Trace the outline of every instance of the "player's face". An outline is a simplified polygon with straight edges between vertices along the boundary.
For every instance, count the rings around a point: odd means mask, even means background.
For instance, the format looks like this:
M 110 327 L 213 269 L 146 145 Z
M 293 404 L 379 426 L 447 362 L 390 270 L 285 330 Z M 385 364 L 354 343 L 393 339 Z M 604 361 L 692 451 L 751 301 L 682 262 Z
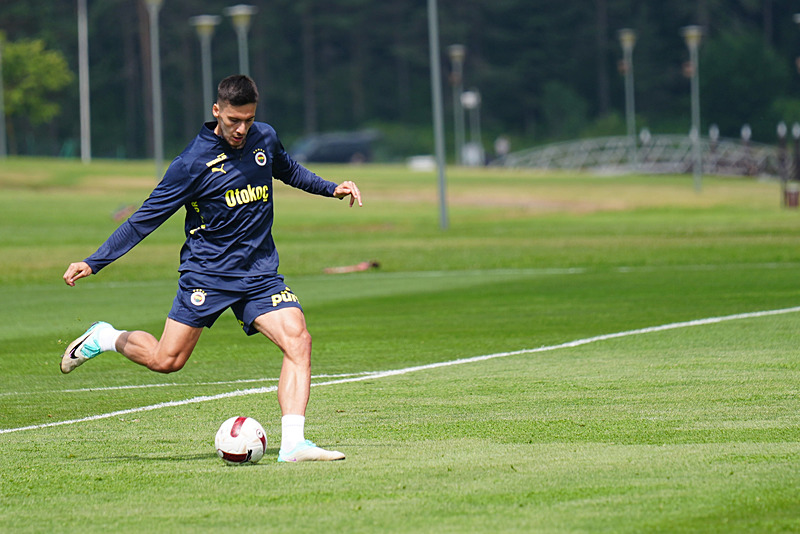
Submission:
M 236 149 L 240 148 L 244 145 L 247 134 L 255 119 L 256 103 L 239 106 L 235 106 L 225 103 L 220 104 L 216 103 L 213 106 L 213 114 L 218 122 L 214 132 L 225 140 L 231 147 Z

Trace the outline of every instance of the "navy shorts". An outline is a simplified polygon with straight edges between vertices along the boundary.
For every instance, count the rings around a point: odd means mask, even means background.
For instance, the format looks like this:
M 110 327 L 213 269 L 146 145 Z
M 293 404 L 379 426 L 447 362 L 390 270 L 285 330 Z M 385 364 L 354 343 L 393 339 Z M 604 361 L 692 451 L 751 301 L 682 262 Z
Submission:
M 183 272 L 179 280 L 179 288 L 168 317 L 183 324 L 194 327 L 211 327 L 217 319 L 227 308 L 231 308 L 246 334 L 251 335 L 258 333 L 253 324 L 256 318 L 265 313 L 288 307 L 301 308 L 298 299 L 286 285 L 281 275 L 238 278 L 211 276 L 190 272 Z

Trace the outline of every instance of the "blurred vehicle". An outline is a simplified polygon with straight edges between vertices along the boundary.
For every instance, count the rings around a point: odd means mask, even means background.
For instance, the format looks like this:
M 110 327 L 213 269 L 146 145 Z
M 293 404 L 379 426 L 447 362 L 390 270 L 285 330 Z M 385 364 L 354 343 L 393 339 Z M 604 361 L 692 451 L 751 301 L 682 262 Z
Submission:
M 355 132 L 334 132 L 311 135 L 300 139 L 288 151 L 292 158 L 301 163 L 315 162 L 330 163 L 364 163 L 372 160 L 373 155 L 372 146 L 373 142 L 379 138 L 379 133 L 375 130 L 364 130 Z

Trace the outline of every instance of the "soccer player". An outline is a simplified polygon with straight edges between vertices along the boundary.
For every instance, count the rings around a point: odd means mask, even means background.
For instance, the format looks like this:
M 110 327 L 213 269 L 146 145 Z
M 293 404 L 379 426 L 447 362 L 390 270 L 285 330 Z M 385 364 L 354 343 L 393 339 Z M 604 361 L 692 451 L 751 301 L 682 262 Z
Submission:
M 234 75 L 221 80 L 212 113 L 217 120 L 203 125 L 199 134 L 168 167 L 163 179 L 135 213 L 117 228 L 98 250 L 83 261 L 70 264 L 62 278 L 72 287 L 77 280 L 98 272 L 130 250 L 181 208 L 185 207 L 185 242 L 180 252 L 179 287 L 160 339 L 146 332 L 117 330 L 106 322 L 97 322 L 69 345 L 62 358 L 61 371 L 66 374 L 105 351 L 114 351 L 156 372 L 168 373 L 180 370 L 186 364 L 205 326 L 210 328 L 223 311 L 230 307 L 247 335 L 262 333 L 284 352 L 277 393 L 282 415 L 282 438 L 278 461 L 341 460 L 345 454 L 320 448 L 304 437 L 305 412 L 310 394 L 310 362 L 312 342 L 300 304 L 278 272 L 278 257 L 271 231 L 273 223 L 273 177 L 309 193 L 341 199 L 350 196 L 349 205 L 363 205 L 359 188 L 350 180 L 337 185 L 321 178 L 289 158 L 271 125 L 254 121 L 259 94 L 255 83 L 245 75 Z

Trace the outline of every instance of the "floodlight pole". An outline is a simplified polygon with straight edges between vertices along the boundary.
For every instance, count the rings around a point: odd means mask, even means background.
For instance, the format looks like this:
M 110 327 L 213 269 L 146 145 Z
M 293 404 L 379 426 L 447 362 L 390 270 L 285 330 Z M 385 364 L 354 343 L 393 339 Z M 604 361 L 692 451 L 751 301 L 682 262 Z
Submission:
M 632 54 L 636 39 L 636 32 L 628 28 L 619 30 L 618 35 L 623 51 L 623 57 L 625 81 L 625 93 L 627 132 L 631 145 L 633 166 L 637 167 L 637 148 L 635 118 L 634 93 L 633 72 Z
M 223 13 L 231 18 L 237 34 L 239 55 L 239 68 L 240 74 L 249 75 L 249 65 L 248 34 L 251 18 L 257 11 L 257 7 L 250 5 L 238 4 L 225 9 Z
M 448 229 L 448 224 L 445 178 L 444 131 L 443 124 L 443 110 L 441 80 L 441 65 L 439 39 L 437 0 L 427 0 L 428 12 L 430 71 L 433 111 L 433 118 L 435 145 L 435 155 L 437 163 L 440 207 L 440 228 L 444 230 Z
M 691 77 L 691 109 L 692 123 L 690 136 L 693 144 L 694 162 L 694 183 L 695 189 L 698 193 L 702 188 L 702 157 L 700 147 L 700 114 L 699 91 L 699 74 L 698 51 L 699 46 L 702 36 L 702 27 L 694 25 L 685 27 L 681 30 L 690 53 Z
M 464 118 L 464 109 L 461 103 L 461 95 L 463 92 L 463 67 L 466 51 L 466 46 L 459 44 L 453 44 L 448 47 L 448 52 L 451 62 L 452 67 L 451 82 L 453 86 L 454 139 L 455 151 L 455 164 L 462 164 L 462 153 L 464 142 L 465 133 Z
M 150 33 L 150 45 L 152 89 L 152 108 L 154 153 L 156 180 L 160 182 L 163 166 L 163 122 L 160 65 L 159 33 L 158 16 L 163 0 L 146 0 L 149 15 Z
M 91 162 L 91 139 L 90 106 L 89 66 L 88 45 L 88 29 L 87 0 L 78 0 L 78 33 L 79 55 L 80 128 L 81 146 L 81 161 L 86 164 Z
M 4 94 L 3 87 L 4 85 L 2 73 L 2 52 L 5 38 L 3 33 L 0 31 L 0 158 L 4 159 L 7 155 L 6 117 L 5 116 Z
M 201 15 L 190 18 L 190 23 L 195 27 L 201 46 L 202 74 L 204 117 L 207 122 L 213 120 L 212 105 L 214 99 L 213 92 L 211 51 L 211 40 L 216 26 L 220 21 L 220 17 L 215 15 Z

